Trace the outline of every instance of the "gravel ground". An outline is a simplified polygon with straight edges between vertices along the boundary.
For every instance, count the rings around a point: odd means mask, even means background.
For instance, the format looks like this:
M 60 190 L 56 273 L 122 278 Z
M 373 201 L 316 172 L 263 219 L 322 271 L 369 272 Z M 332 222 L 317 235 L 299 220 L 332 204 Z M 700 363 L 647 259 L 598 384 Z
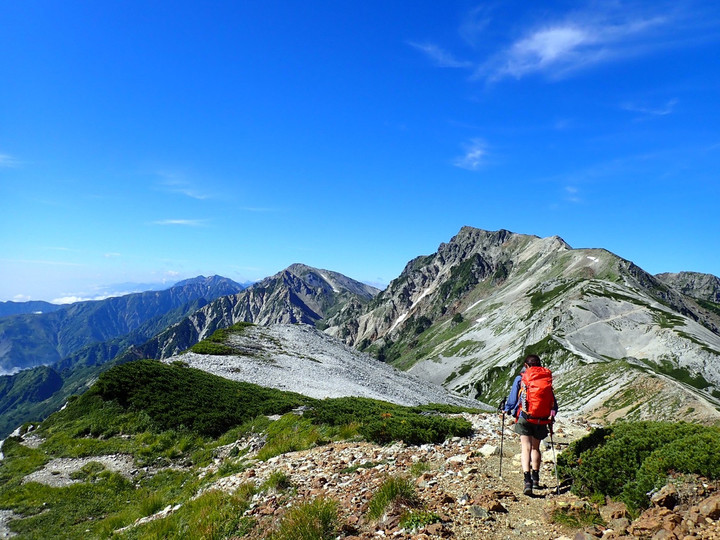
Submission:
M 369 356 L 350 348 L 339 341 L 307 325 L 281 325 L 267 327 L 255 326 L 247 328 L 242 334 L 233 335 L 229 343 L 240 353 L 230 356 L 202 355 L 191 352 L 167 359 L 167 363 L 179 360 L 191 366 L 226 378 L 299 393 L 320 399 L 353 396 L 373 398 L 403 405 L 415 405 L 429 403 L 443 403 L 490 409 L 478 401 L 452 393 L 442 387 L 396 369 Z
M 132 456 L 117 454 L 114 455 L 96 456 L 81 458 L 63 458 L 55 459 L 47 463 L 43 468 L 28 475 L 24 478 L 23 483 L 32 482 L 36 482 L 53 487 L 62 487 L 80 482 L 80 480 L 76 480 L 70 477 L 76 472 L 79 471 L 82 467 L 91 462 L 99 462 L 108 470 L 117 472 L 129 478 L 132 471 L 136 469 L 134 465 Z

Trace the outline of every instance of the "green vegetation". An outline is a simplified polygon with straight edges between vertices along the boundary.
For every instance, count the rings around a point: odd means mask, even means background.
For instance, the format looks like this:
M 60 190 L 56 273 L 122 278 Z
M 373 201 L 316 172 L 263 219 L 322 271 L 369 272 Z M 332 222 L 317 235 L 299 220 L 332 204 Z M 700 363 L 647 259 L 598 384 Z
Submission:
M 445 413 L 452 411 L 457 412 L 464 409 L 438 405 L 431 405 L 416 407 L 404 407 L 366 398 L 339 398 L 324 401 L 305 413 L 305 417 L 312 419 L 314 423 L 334 426 L 347 425 L 354 422 L 358 425 L 358 431 L 365 439 L 382 444 L 388 443 L 394 440 L 401 440 L 408 444 L 421 444 L 433 442 L 440 442 L 450 437 L 468 435 L 471 431 L 471 425 L 466 420 L 457 418 L 446 418 L 436 415 L 420 414 L 433 411 Z
M 713 385 L 705 379 L 701 373 L 693 376 L 687 368 L 676 366 L 674 362 L 668 360 L 664 360 L 659 364 L 654 363 L 646 360 L 641 361 L 651 369 L 669 376 L 681 382 L 698 389 L 706 389 Z
M 685 324 L 683 318 L 673 314 L 664 311 L 658 310 L 653 310 L 652 315 L 654 322 L 662 328 L 671 329 Z
M 236 448 L 215 473 L 199 475 L 199 468 L 212 464 L 217 448 L 228 445 L 251 433 L 265 433 L 267 442 L 256 457 L 266 459 L 284 452 L 307 448 L 335 440 L 361 437 L 383 443 L 401 439 L 408 443 L 440 442 L 450 436 L 470 434 L 471 426 L 466 420 L 439 416 L 466 410 L 458 407 L 439 405 L 404 407 L 369 399 L 349 398 L 320 400 L 227 380 L 186 366 L 143 360 L 117 366 L 104 373 L 89 391 L 68 401 L 68 405 L 42 423 L 36 432 L 45 441 L 36 449 L 21 445 L 16 437 L 7 439 L 3 448 L 5 459 L 0 462 L 0 507 L 23 515 L 11 523 L 12 530 L 28 538 L 106 538 L 119 529 L 170 505 L 183 505 L 168 517 L 126 530 L 118 538 L 223 538 L 243 536 L 253 528 L 255 522 L 242 516 L 255 490 L 251 485 L 231 495 L 211 491 L 194 498 L 215 479 L 241 471 L 249 465 Z M 22 483 L 23 477 L 43 467 L 53 458 L 73 458 L 120 453 L 131 457 L 138 472 L 131 479 L 107 469 L 96 460 L 86 464 L 72 475 L 78 483 L 58 488 L 34 482 Z M 298 523 L 307 518 L 323 530 L 332 530 L 328 503 L 316 503 L 286 519 Z M 279 472 L 268 479 L 259 489 L 281 491 L 292 489 L 288 475 Z M 181 464 L 179 469 L 164 469 L 154 475 L 141 469 L 146 466 L 161 467 Z M 302 416 L 287 412 L 300 405 L 311 408 Z M 280 527 L 275 538 L 297 538 L 286 531 Z M 266 415 L 285 414 L 273 423 Z
M 705 300 L 700 299 L 696 299 L 696 302 L 702 307 L 716 314 L 716 315 L 720 315 L 720 303 L 713 302 Z
M 397 476 L 389 476 L 385 480 L 373 495 L 369 503 L 368 510 L 368 517 L 372 520 L 380 519 L 387 510 L 392 506 L 403 506 L 414 507 L 418 505 L 418 499 L 413 482 L 406 478 Z
M 596 429 L 587 436 L 575 442 L 559 456 L 559 470 L 565 476 L 572 479 L 573 491 L 582 496 L 589 496 L 597 493 L 621 500 L 633 509 L 642 509 L 649 505 L 648 493 L 666 484 L 671 476 L 677 474 L 695 474 L 711 479 L 720 478 L 720 461 L 716 460 L 720 449 L 720 428 L 683 423 L 655 422 L 636 422 L 632 423 L 617 423 L 607 428 Z
M 597 507 L 584 502 L 578 502 L 573 504 L 567 503 L 559 503 L 550 511 L 550 521 L 554 523 L 575 529 L 597 525 L 605 525 Z
M 241 321 L 229 327 L 216 330 L 212 335 L 190 347 L 190 351 L 198 354 L 211 355 L 230 355 L 237 354 L 240 352 L 227 343 L 230 336 L 234 334 L 240 334 L 248 327 L 253 325 L 253 323 L 245 322 Z
M 574 286 L 577 282 L 572 281 L 570 282 L 561 284 L 552 289 L 547 291 L 539 290 L 530 295 L 530 299 L 532 308 L 530 315 L 536 311 L 544 307 L 560 296 L 566 291 Z
M 331 540 L 337 537 L 339 526 L 339 506 L 337 502 L 329 498 L 319 497 L 307 502 L 293 507 L 284 515 L 276 531 L 269 536 L 270 540 Z
M 427 511 L 417 510 L 412 510 L 412 511 L 405 513 L 400 520 L 400 526 L 408 530 L 413 531 L 420 529 L 428 525 L 442 521 L 436 513 Z
M 251 499 L 256 490 L 252 484 L 244 484 L 233 495 L 215 490 L 207 491 L 197 498 L 186 503 L 168 517 L 129 529 L 117 537 L 124 539 L 160 540 L 170 538 L 197 538 L 212 539 L 229 538 L 245 536 L 252 529 L 254 522 L 242 514 L 248 508 Z M 111 519 L 105 529 L 108 534 L 101 536 L 107 538 L 112 532 L 114 523 Z M 117 520 L 118 525 L 123 523 Z

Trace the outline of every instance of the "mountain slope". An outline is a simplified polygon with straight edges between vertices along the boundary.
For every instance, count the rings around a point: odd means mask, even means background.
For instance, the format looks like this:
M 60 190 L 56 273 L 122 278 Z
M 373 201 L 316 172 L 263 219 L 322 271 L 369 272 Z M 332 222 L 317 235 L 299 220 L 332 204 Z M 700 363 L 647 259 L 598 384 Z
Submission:
M 83 302 L 70 305 L 51 313 L 17 315 L 0 319 L 0 374 L 7 374 L 30 367 L 52 364 L 93 343 L 103 342 L 132 332 L 148 321 L 200 298 L 210 300 L 240 291 L 242 287 L 226 278 L 215 276 L 206 278 L 202 276 L 182 283 L 166 290 L 132 294 L 99 301 Z
M 717 313 L 643 271 L 635 265 L 602 249 L 573 249 L 558 237 L 542 238 L 503 231 L 491 232 L 465 227 L 449 243 L 441 245 L 435 254 L 410 261 L 401 275 L 379 294 L 356 319 L 335 318 L 327 332 L 427 379 L 489 403 L 499 402 L 519 368 L 520 359 L 529 352 L 539 353 L 555 372 L 558 394 L 563 410 L 598 414 L 602 419 L 619 415 L 641 418 L 681 414 L 706 421 L 720 418 L 717 410 L 720 384 L 720 318 Z
M 452 393 L 443 388 L 398 370 L 354 349 L 308 325 L 298 324 L 279 324 L 267 326 L 242 325 L 227 333 L 221 343 L 230 349 L 221 354 L 208 354 L 204 342 L 194 346 L 189 352 L 166 359 L 166 363 L 179 361 L 193 367 L 228 379 L 253 383 L 265 387 L 294 392 L 319 399 L 351 396 L 364 397 L 404 405 L 416 405 L 430 403 L 443 403 L 475 408 L 481 406 L 478 402 Z
M 720 303 L 720 278 L 710 274 L 705 274 L 693 272 L 682 272 L 678 273 L 663 273 L 656 276 L 659 280 L 673 288 L 690 297 L 708 302 Z
M 353 280 L 338 273 L 314 268 L 300 264 L 295 264 L 282 271 L 255 284 L 238 294 L 217 299 L 179 323 L 169 328 L 142 346 L 130 352 L 137 357 L 166 358 L 185 350 L 217 330 L 242 321 L 264 325 L 282 323 L 301 323 L 313 325 L 346 309 L 349 304 L 362 306 L 372 299 L 379 291 L 372 287 Z
M 65 307 L 62 305 L 41 301 L 35 301 L 19 302 L 8 301 L 4 302 L 0 302 L 0 317 L 15 315 L 41 313 L 46 313 L 59 310 Z

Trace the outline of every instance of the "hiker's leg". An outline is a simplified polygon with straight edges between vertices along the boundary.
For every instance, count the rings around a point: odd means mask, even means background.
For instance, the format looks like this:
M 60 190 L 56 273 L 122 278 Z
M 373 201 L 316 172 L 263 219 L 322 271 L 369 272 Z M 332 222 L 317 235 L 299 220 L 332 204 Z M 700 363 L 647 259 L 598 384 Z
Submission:
M 521 445 L 521 462 L 523 473 L 530 472 L 531 468 L 531 460 L 532 442 L 533 438 L 528 435 L 520 435 Z
M 533 437 L 529 437 L 531 449 L 530 454 L 530 461 L 532 470 L 539 471 L 541 464 L 541 457 L 540 446 L 541 440 Z

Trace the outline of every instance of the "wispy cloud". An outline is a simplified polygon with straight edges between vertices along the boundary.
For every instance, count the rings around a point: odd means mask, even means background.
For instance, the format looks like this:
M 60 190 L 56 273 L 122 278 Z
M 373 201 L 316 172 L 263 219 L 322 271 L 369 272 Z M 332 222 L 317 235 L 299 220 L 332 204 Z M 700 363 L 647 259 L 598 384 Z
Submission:
M 472 171 L 477 171 L 485 164 L 487 156 L 486 143 L 480 139 L 474 139 L 465 146 L 465 154 L 453 160 L 453 165 L 460 168 Z
M 448 47 L 433 41 L 412 41 L 408 44 L 420 51 L 438 67 L 467 68 L 473 73 L 473 78 L 493 82 L 508 78 L 520 79 L 533 75 L 540 75 L 552 79 L 561 79 L 581 70 L 603 63 L 618 62 L 668 49 L 691 45 L 704 41 L 718 39 L 718 21 L 715 13 L 705 13 L 698 6 L 665 2 L 648 3 L 622 0 L 615 2 L 589 2 L 576 4 L 576 9 L 552 15 L 525 14 L 535 18 L 514 17 L 512 28 L 503 28 L 500 24 L 508 18 L 496 16 L 495 12 L 503 9 L 499 2 L 468 11 L 459 26 L 458 32 L 466 48 L 462 59 L 448 51 Z
M 578 188 L 574 186 L 566 186 L 564 190 L 565 192 L 565 200 L 572 203 L 582 203 L 582 198 L 580 197 L 580 193 Z
M 656 45 L 654 31 L 670 23 L 670 19 L 662 16 L 644 17 L 619 21 L 607 17 L 589 16 L 585 14 L 577 14 L 565 20 L 548 24 L 528 32 L 498 53 L 478 69 L 477 75 L 492 81 L 510 77 L 519 79 L 532 74 L 543 74 L 553 78 L 560 78 L 583 68 L 603 62 L 624 59 L 646 52 Z
M 121 257 L 121 253 L 109 252 L 103 255 L 103 257 L 109 259 Z
M 161 189 L 170 193 L 178 194 L 198 200 L 204 200 L 212 197 L 208 194 L 200 190 L 190 182 L 174 173 L 162 172 L 156 173 L 163 178 L 160 184 Z
M 17 167 L 22 163 L 12 156 L 7 154 L 0 154 L 0 167 L 4 167 L 9 168 Z
M 424 53 L 437 67 L 450 68 L 471 68 L 474 66 L 473 62 L 457 59 L 455 56 L 436 45 L 431 43 L 424 43 L 408 42 L 408 44 Z
M 648 106 L 643 104 L 631 103 L 629 102 L 621 104 L 621 108 L 629 112 L 638 113 L 647 116 L 665 116 L 674 112 L 675 105 L 677 105 L 678 101 L 677 99 L 671 99 L 664 104 L 656 107 Z
M 152 222 L 153 225 L 157 225 L 168 226 L 173 225 L 178 226 L 182 226 L 197 227 L 206 226 L 208 220 L 200 219 L 165 219 L 163 220 L 157 220 Z

